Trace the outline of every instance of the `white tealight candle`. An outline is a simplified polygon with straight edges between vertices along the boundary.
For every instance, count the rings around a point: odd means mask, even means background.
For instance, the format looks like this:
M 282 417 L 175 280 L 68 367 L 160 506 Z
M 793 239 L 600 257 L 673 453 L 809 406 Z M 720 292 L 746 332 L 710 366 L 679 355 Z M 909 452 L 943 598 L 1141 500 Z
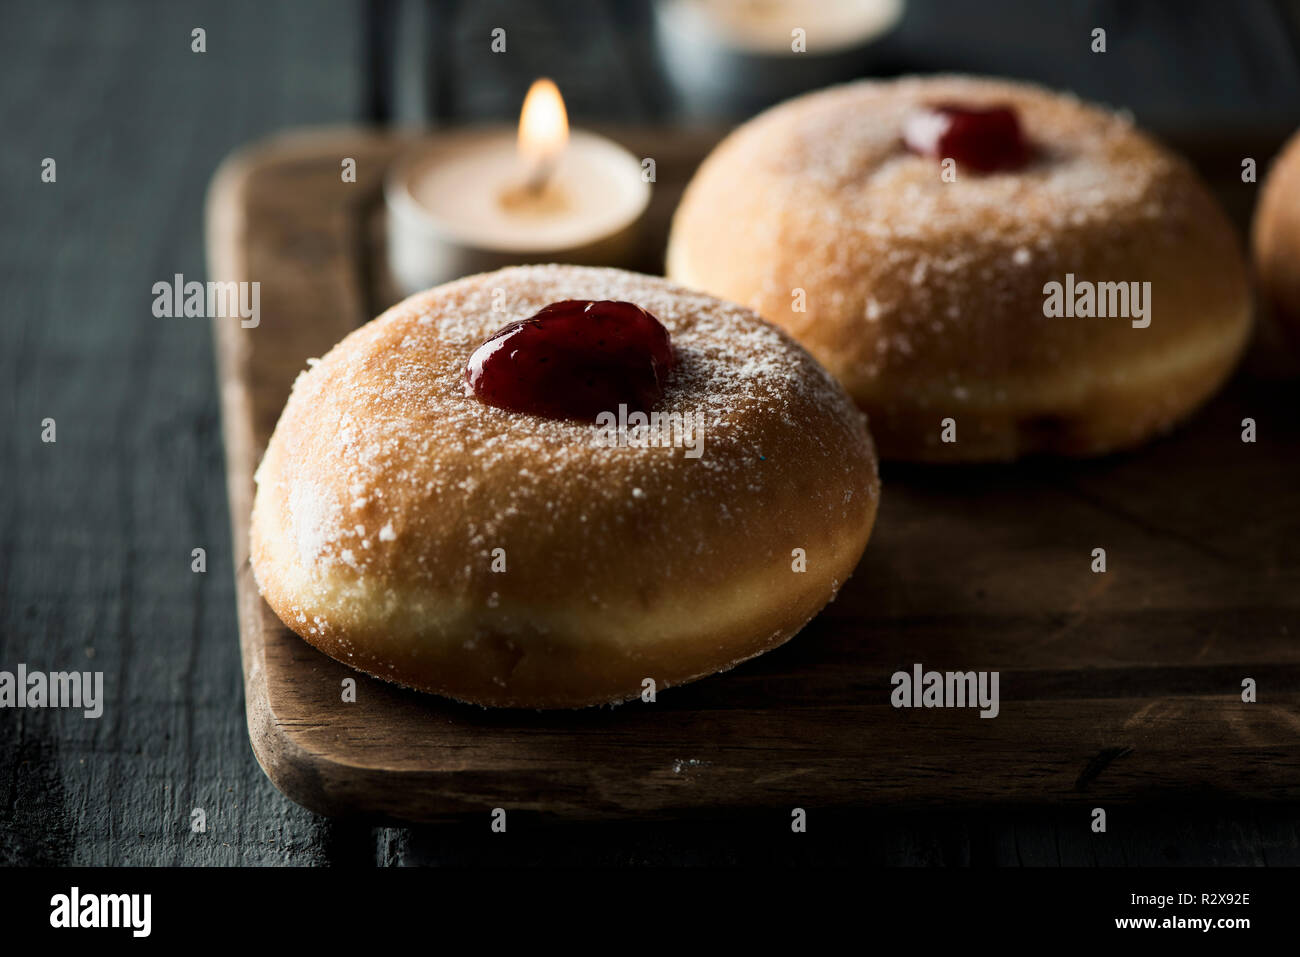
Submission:
M 560 92 L 549 81 L 540 80 L 526 97 L 518 132 L 503 128 L 471 130 L 437 136 L 397 163 L 387 181 L 389 263 L 398 285 L 405 294 L 471 273 L 520 262 L 561 261 L 611 265 L 620 262 L 632 245 L 635 225 L 649 202 L 650 189 L 637 158 L 610 140 L 582 131 L 569 132 Z
M 695 36 L 712 40 L 718 46 L 760 54 L 788 56 L 800 51 L 795 32 L 802 31 L 806 52 L 815 56 L 838 52 L 870 41 L 893 27 L 902 14 L 903 0 L 661 0 L 661 16 L 680 21 Z
M 657 0 L 654 8 L 658 43 L 668 75 L 687 110 L 701 114 L 749 112 L 769 102 L 860 75 L 870 48 L 894 29 L 902 15 L 906 0 Z

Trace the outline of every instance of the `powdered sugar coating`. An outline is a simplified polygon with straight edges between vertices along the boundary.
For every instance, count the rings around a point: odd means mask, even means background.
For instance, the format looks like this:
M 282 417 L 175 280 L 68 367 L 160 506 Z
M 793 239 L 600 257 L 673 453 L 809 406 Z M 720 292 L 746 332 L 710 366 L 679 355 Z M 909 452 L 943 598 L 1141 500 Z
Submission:
M 746 256 L 766 266 L 753 276 L 754 293 L 741 300 L 754 307 L 789 299 L 792 282 L 818 294 L 820 311 L 861 296 L 867 321 L 890 323 L 861 363 L 863 375 L 874 375 L 893 352 L 900 361 L 938 333 L 960 329 L 970 321 L 967 308 L 983 311 L 987 302 L 1047 271 L 1062 271 L 1081 246 L 1097 244 L 1180 212 L 1179 191 L 1168 188 L 1182 163 L 1133 127 L 1132 119 L 1032 85 L 963 76 L 936 76 L 843 85 L 788 102 L 744 126 L 720 150 L 728 159 L 713 175 L 761 192 L 765 207 L 780 214 L 735 221 L 746 231 Z M 937 160 L 913 154 L 902 145 L 903 122 L 917 109 L 942 102 L 975 107 L 1013 105 L 1035 154 L 1024 169 L 983 175 L 956 168 L 954 181 L 945 180 Z M 802 256 L 804 239 L 821 235 L 834 246 L 829 256 Z M 726 214 L 710 210 L 709 216 L 725 222 Z
M 1133 214 L 1148 217 L 1160 213 L 1151 190 L 1178 162 L 1135 128 L 1131 118 L 1031 84 L 947 75 L 844 85 L 788 102 L 746 125 L 738 135 L 749 140 L 754 164 L 787 175 L 782 192 L 768 200 L 774 205 L 807 205 L 829 228 L 849 228 L 896 241 L 950 236 L 954 230 L 1004 239 L 1009 248 L 1032 248 L 1053 232 Z M 901 143 L 904 123 L 916 110 L 942 102 L 974 107 L 1013 106 L 1034 152 L 1026 167 L 985 175 L 957 167 L 955 180 L 943 180 L 937 160 L 910 152 Z M 779 134 L 781 149 L 765 148 L 764 137 Z M 806 201 L 819 193 L 836 197 L 830 205 Z
M 670 278 L 750 306 L 789 331 L 832 371 L 869 413 L 885 454 L 908 458 L 1007 458 L 1040 448 L 1085 449 L 1126 445 L 1164 423 L 1201 394 L 1182 385 L 1210 376 L 1236 352 L 1247 324 L 1244 275 L 1231 226 L 1188 164 L 1136 128 L 1130 117 L 1030 84 L 976 77 L 943 75 L 851 83 L 799 97 L 763 113 L 734 132 L 703 163 L 676 213 L 667 258 Z M 1013 107 L 1034 155 L 1024 168 L 983 174 L 912 153 L 903 143 L 904 121 L 918 110 L 942 104 Z M 1160 318 L 1137 331 L 1124 322 L 1058 323 L 1044 319 L 1044 286 L 1071 274 L 1092 281 L 1151 282 Z M 1152 393 L 1180 393 L 1148 416 L 1128 417 L 1119 409 L 1094 430 L 1093 413 L 1143 378 L 1152 378 Z M 946 415 L 980 427 L 983 438 L 940 449 L 935 424 Z
M 408 299 L 350 336 L 298 378 L 272 444 L 279 447 L 275 477 L 259 468 L 259 482 L 280 481 L 302 566 L 332 573 L 347 567 L 361 578 L 378 566 L 477 591 L 488 602 L 501 582 L 486 574 L 495 547 L 509 547 L 525 527 L 531 539 L 549 542 L 554 561 L 564 562 L 566 550 L 603 527 L 612 535 L 631 523 L 649 546 L 703 549 L 707 540 L 696 527 L 681 527 L 697 499 L 742 537 L 773 522 L 763 503 L 782 456 L 798 456 L 798 467 L 828 475 L 828 493 L 810 491 L 809 502 L 830 512 L 859 512 L 873 503 L 879 487 L 858 453 L 866 446 L 862 417 L 832 378 L 792 340 L 742 307 L 647 276 L 614 270 L 552 265 L 515 268 L 463 280 Z M 599 448 L 591 424 L 507 412 L 483 404 L 464 390 L 464 365 L 475 348 L 499 328 L 562 298 L 629 300 L 649 310 L 669 329 L 678 361 L 656 412 L 703 415 L 704 454 L 688 461 L 682 448 Z

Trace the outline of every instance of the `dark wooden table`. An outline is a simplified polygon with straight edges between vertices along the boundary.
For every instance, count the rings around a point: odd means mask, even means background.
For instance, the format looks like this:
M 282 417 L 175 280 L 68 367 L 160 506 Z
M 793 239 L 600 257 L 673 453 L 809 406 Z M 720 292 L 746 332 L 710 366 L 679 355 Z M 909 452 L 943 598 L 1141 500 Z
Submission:
M 244 718 L 217 399 L 207 320 L 153 318 L 151 286 L 176 274 L 203 279 L 203 194 L 216 165 L 233 147 L 283 127 L 356 120 L 370 107 L 359 7 L 353 2 L 95 4 L 49 0 L 7 4 L 0 37 L 4 82 L 0 262 L 4 314 L 0 330 L 0 669 L 103 670 L 107 704 L 99 721 L 60 710 L 0 710 L 0 864 L 748 863 L 772 861 L 928 864 L 1300 864 L 1300 816 L 1292 806 L 1176 802 L 1112 815 L 1110 833 L 1098 839 L 1068 811 L 1033 807 L 961 812 L 866 812 L 817 817 L 808 835 L 790 835 L 786 813 L 648 823 L 579 824 L 512 814 L 509 837 L 492 836 L 486 822 L 394 830 L 330 821 L 292 805 L 269 784 L 251 755 Z M 1234 4 L 1180 4 L 1174 17 L 1153 3 L 998 3 L 945 5 L 916 0 L 890 51 L 890 69 L 954 67 L 1026 75 L 1131 108 L 1152 126 L 1281 127 L 1300 121 L 1300 72 L 1290 6 L 1259 0 Z M 577 119 L 662 120 L 672 111 L 646 43 L 645 8 L 588 1 L 547 8 L 527 3 L 443 4 L 435 14 L 443 34 L 434 103 L 448 119 L 510 115 L 533 74 L 555 75 Z M 495 24 L 510 26 L 517 55 L 484 62 L 473 53 Z M 1115 24 L 1106 61 L 1078 52 L 1077 36 L 1107 22 Z M 191 834 L 190 814 L 198 806 L 207 811 L 207 832 Z M 57 159 L 57 183 L 40 182 L 42 158 Z M 207 53 L 190 52 L 192 28 L 207 30 Z M 189 568 L 194 547 L 207 550 L 207 574 Z M 41 421 L 57 420 L 57 443 L 41 442 Z

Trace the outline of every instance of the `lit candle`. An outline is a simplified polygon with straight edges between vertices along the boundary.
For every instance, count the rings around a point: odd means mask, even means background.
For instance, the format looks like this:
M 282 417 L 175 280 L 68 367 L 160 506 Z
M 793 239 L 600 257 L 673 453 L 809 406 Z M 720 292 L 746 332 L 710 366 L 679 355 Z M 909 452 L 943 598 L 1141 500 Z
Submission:
M 558 261 L 613 265 L 625 259 L 634 239 L 634 227 L 649 202 L 650 188 L 637 158 L 612 141 L 581 130 L 570 131 L 562 96 L 549 79 L 535 82 L 524 102 L 517 131 L 498 127 L 437 135 L 396 163 L 385 184 L 390 269 L 405 294 L 458 277 L 512 263 Z

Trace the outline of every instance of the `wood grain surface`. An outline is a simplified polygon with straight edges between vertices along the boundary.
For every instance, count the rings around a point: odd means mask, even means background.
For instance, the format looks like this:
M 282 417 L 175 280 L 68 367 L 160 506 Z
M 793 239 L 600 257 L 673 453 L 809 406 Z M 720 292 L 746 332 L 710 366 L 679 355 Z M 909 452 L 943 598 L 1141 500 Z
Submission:
M 223 166 L 209 199 L 211 276 L 262 282 L 263 324 L 248 331 L 232 320 L 216 319 L 249 723 L 255 752 L 271 779 L 291 798 L 325 814 L 428 820 L 504 807 L 566 817 L 647 816 L 812 805 L 818 808 L 1064 802 L 1082 805 L 1207 796 L 1284 800 L 1300 797 L 1300 647 L 1292 630 L 1300 603 L 1300 423 L 1285 412 L 1296 385 L 1290 361 L 1267 349 L 1188 427 L 1136 453 L 1088 462 L 1033 462 L 998 468 L 888 468 L 877 530 L 861 566 L 833 605 L 788 646 L 726 674 L 662 694 L 658 702 L 562 714 L 479 709 L 393 688 L 328 659 L 286 630 L 256 594 L 245 556 L 252 473 L 296 373 L 391 299 L 376 224 L 384 164 L 402 144 L 390 137 L 343 131 L 282 136 Z M 611 133 L 639 155 L 656 157 L 659 179 L 638 267 L 653 272 L 680 189 L 717 134 L 628 129 Z M 966 709 L 898 710 L 890 706 L 890 675 L 917 662 L 929 669 L 1000 671 L 1002 712 L 989 721 Z M 1232 207 L 1237 147 L 1196 152 Z M 359 181 L 342 185 L 337 171 L 342 156 L 358 158 Z M 1258 420 L 1259 442 L 1240 441 L 1244 416 Z M 1109 571 L 1090 572 L 1092 548 L 1106 548 Z M 1261 685 L 1257 704 L 1239 699 L 1244 677 Z M 358 678 L 358 702 L 341 702 L 341 682 Z

